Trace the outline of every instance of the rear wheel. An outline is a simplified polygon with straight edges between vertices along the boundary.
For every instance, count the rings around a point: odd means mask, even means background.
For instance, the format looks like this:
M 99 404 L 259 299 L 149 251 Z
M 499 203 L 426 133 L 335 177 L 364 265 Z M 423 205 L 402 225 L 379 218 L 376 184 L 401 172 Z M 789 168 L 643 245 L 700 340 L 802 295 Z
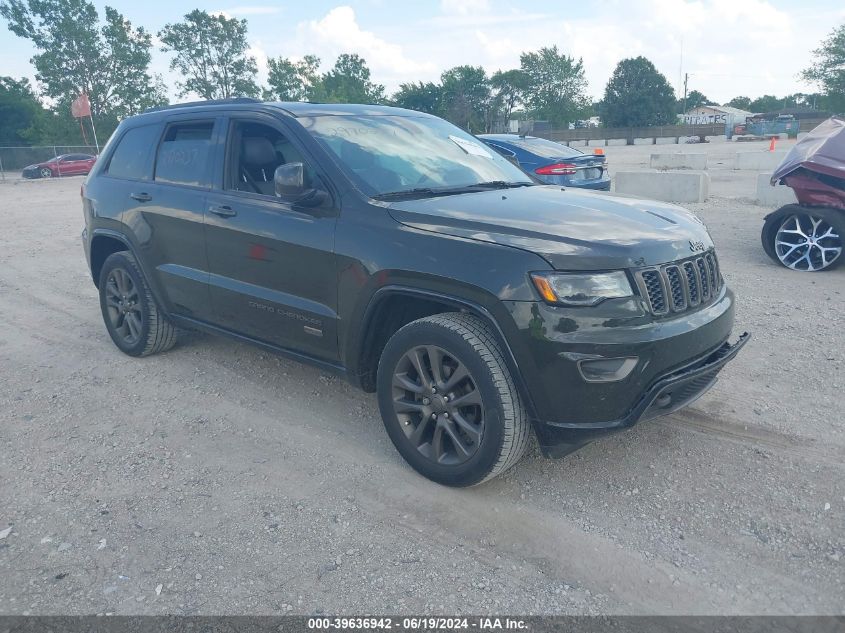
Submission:
M 101 309 L 106 327 L 115 345 L 126 354 L 133 356 L 145 356 L 170 349 L 176 344 L 176 328 L 158 308 L 136 259 L 128 250 L 111 254 L 104 263 L 100 274 L 99 287 Z
M 518 394 L 492 330 L 479 318 L 467 314 L 449 313 L 423 318 L 404 326 L 388 341 L 379 364 L 377 381 L 379 405 L 387 432 L 399 452 L 414 469 L 432 481 L 451 486 L 471 486 L 492 478 L 514 465 L 524 453 L 528 443 L 529 425 Z
M 836 209 L 817 207 L 805 207 L 798 205 L 787 205 L 767 217 L 761 235 L 762 244 L 767 254 L 776 262 L 790 269 L 809 272 L 817 272 L 832 269 L 840 265 L 845 258 L 843 254 L 843 238 L 845 238 L 845 213 Z

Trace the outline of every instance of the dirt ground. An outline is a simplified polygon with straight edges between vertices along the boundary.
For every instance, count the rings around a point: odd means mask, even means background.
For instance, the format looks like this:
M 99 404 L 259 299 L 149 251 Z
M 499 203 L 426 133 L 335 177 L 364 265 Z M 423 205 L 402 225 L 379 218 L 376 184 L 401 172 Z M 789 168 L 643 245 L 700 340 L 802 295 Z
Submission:
M 374 398 L 322 372 L 231 341 L 193 334 L 171 352 L 139 360 L 120 354 L 106 335 L 80 243 L 79 178 L 0 184 L 0 569 L 0 614 L 62 614 L 497 613 L 526 614 L 843 614 L 845 603 L 845 269 L 815 275 L 791 272 L 768 261 L 759 244 L 760 219 L 770 210 L 752 204 L 754 176 L 715 169 L 711 202 L 690 207 L 708 224 L 717 246 L 724 275 L 738 296 L 737 334 L 748 329 L 754 337 L 709 393 L 687 410 L 600 441 L 563 460 L 545 460 L 534 450 L 508 475 L 471 490 L 451 490 L 421 479 L 399 458 L 383 430 Z M 612 165 L 641 166 L 652 148 L 607 148 Z

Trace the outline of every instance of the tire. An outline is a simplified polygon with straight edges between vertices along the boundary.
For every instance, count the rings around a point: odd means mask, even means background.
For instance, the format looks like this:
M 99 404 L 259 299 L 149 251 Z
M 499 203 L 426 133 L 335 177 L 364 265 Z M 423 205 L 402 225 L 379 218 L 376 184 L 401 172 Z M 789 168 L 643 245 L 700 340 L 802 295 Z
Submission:
M 377 377 L 378 402 L 385 428 L 397 450 L 416 471 L 431 480 L 447 486 L 464 487 L 480 484 L 504 472 L 519 461 L 528 446 L 530 426 L 519 395 L 493 331 L 485 322 L 474 316 L 461 313 L 446 313 L 423 318 L 405 325 L 390 338 L 380 358 Z
M 51 178 L 55 175 L 53 171 L 49 168 L 44 167 L 40 169 L 39 173 L 42 178 Z
M 819 272 L 833 270 L 845 262 L 845 211 L 827 207 L 809 207 L 793 204 L 781 208 L 767 216 L 761 234 L 761 240 L 764 251 L 775 262 L 790 269 L 806 272 Z M 795 232 L 801 230 L 801 235 Z
M 157 305 L 134 255 L 128 251 L 122 251 L 110 255 L 103 264 L 99 280 L 100 305 L 105 325 L 115 345 L 127 355 L 141 357 L 168 350 L 174 346 L 177 339 L 175 326 L 170 322 Z

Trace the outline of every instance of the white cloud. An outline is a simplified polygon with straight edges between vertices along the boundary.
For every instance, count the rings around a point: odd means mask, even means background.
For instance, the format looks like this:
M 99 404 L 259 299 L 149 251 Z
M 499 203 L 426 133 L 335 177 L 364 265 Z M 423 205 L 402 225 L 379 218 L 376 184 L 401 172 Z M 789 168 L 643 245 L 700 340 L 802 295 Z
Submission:
M 381 83 L 398 79 L 402 81 L 418 79 L 421 74 L 429 74 L 436 69 L 430 62 L 418 62 L 407 56 L 401 46 L 381 38 L 371 31 L 365 30 L 359 26 L 353 9 L 348 6 L 340 6 L 332 9 L 321 19 L 300 23 L 297 29 L 298 54 L 316 53 L 327 66 L 333 64 L 334 59 L 341 53 L 356 53 L 365 58 L 372 72 L 374 81 Z
M 590 4 L 588 11 L 580 10 L 577 19 L 565 10 L 542 5 L 543 14 L 534 14 L 499 3 L 489 13 L 460 12 L 461 1 L 440 3 L 444 13 L 449 3 L 456 14 L 429 17 L 421 38 L 408 31 L 402 40 L 404 48 L 412 57 L 427 53 L 440 70 L 460 64 L 482 65 L 489 71 L 518 67 L 520 52 L 554 45 L 567 54 L 583 58 L 591 95 L 599 99 L 616 64 L 623 58 L 642 55 L 650 59 L 677 89 L 681 89 L 681 50 L 683 46 L 683 72 L 690 73 L 689 90 L 698 89 L 712 99 L 724 102 L 737 95 L 784 94 L 811 89 L 798 78 L 798 72 L 809 64 L 809 53 L 840 18 L 841 9 L 802 8 L 802 12 L 785 12 L 766 0 L 677 0 L 608 0 Z
M 268 73 L 268 56 L 260 40 L 249 43 L 251 44 L 247 51 L 247 56 L 251 56 L 255 59 L 257 68 L 258 69 L 257 78 L 259 86 L 266 85 Z
M 482 13 L 487 13 L 490 9 L 489 0 L 441 0 L 441 8 L 442 12 L 451 15 L 476 15 Z

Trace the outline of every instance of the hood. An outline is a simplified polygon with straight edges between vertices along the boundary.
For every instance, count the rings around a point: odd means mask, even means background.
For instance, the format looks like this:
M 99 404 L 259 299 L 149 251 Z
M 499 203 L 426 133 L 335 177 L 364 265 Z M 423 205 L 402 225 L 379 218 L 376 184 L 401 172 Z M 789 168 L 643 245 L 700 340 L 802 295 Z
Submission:
M 667 203 L 562 188 L 558 186 L 533 186 L 527 187 L 395 202 L 387 204 L 391 214 L 397 221 L 414 228 L 519 248 L 533 252 L 545 258 L 554 268 L 564 270 L 595 270 L 639 267 L 660 264 L 685 258 L 714 245 L 705 227 L 690 211 Z

